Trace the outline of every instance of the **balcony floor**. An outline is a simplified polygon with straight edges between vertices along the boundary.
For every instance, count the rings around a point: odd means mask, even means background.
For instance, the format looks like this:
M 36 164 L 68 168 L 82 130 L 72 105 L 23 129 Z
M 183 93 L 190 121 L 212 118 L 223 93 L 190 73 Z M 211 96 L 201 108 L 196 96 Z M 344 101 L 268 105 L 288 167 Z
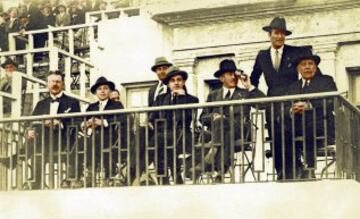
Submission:
M 139 187 L 105 188 L 69 190 L 25 191 L 0 192 L 0 219 L 21 218 L 32 219 L 79 218 L 96 219 L 105 218 L 109 219 L 116 218 L 152 218 L 156 219 L 167 218 L 286 218 L 359 218 L 360 184 L 351 180 L 325 180 L 313 182 L 281 183 L 253 183 L 238 185 L 207 185 L 185 186 Z

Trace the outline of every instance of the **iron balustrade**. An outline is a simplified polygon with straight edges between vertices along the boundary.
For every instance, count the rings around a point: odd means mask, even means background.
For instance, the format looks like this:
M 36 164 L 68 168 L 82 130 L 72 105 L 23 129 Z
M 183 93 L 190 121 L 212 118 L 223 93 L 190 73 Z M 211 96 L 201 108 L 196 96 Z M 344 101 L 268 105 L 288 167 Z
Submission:
M 0 120 L 0 174 L 1 190 L 21 189 L 72 188 L 141 185 L 164 185 L 261 182 L 278 181 L 293 181 L 348 178 L 359 180 L 359 138 L 360 112 L 337 92 L 324 93 L 205 103 L 93 112 L 23 117 L 4 119 Z M 199 115 L 205 109 L 216 109 L 220 116 L 210 122 L 221 126 L 217 128 L 200 126 Z M 300 117 L 296 117 L 291 110 L 292 104 L 300 100 L 313 104 Z M 276 137 L 281 136 L 282 143 L 280 151 L 274 146 Z M 96 118 L 103 122 L 95 127 L 86 123 L 95 122 Z M 316 175 L 304 177 L 300 174 L 312 171 Z M 280 167 L 275 168 L 277 159 L 283 160 Z M 331 122 L 335 125 L 333 139 Z M 266 111 L 271 113 L 271 118 L 266 118 Z M 299 170 L 298 161 L 303 165 Z M 217 134 L 214 130 L 220 130 Z

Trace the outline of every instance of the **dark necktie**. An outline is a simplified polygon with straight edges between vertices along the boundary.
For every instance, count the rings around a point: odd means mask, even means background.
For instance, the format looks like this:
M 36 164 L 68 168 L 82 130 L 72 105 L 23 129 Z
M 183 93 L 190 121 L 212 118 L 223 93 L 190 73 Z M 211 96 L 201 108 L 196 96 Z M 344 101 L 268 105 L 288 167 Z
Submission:
M 56 99 L 51 99 L 51 103 L 58 102 L 59 102 L 59 98 L 54 98 Z
M 227 93 L 225 96 L 224 100 L 231 100 L 231 93 L 229 89 Z
M 177 95 L 174 94 L 172 97 L 171 101 L 171 105 L 176 105 L 177 99 Z
M 302 92 L 305 93 L 308 91 L 309 87 L 310 80 L 309 82 L 309 80 L 305 80 L 304 87 L 303 85 Z

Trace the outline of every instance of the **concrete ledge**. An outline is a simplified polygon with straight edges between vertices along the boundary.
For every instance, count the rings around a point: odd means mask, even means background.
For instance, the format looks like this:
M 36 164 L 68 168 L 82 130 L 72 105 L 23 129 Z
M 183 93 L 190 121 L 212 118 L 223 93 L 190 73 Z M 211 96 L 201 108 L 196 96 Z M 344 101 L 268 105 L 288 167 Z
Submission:
M 109 219 L 116 218 L 152 218 L 156 219 L 167 218 L 281 218 L 359 218 L 360 184 L 354 181 L 326 181 L 295 183 L 260 183 L 236 185 L 209 185 L 187 186 L 140 187 L 107 188 L 91 189 L 34 191 L 4 192 L 0 193 L 0 219 L 20 218 L 33 219 L 79 218 L 96 219 L 105 218 Z

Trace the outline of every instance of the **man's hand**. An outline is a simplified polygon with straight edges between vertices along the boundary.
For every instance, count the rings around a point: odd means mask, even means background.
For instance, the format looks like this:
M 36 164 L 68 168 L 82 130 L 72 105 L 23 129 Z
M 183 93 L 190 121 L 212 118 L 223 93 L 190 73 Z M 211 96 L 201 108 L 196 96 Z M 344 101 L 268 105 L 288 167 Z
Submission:
M 57 119 L 53 119 L 55 120 L 45 120 L 44 123 L 45 127 L 50 128 L 53 124 L 54 129 L 55 127 L 59 127 L 61 125 L 61 121 Z
M 292 112 L 295 114 L 304 114 L 302 113 L 306 110 L 305 109 L 309 108 L 309 104 L 305 102 L 301 101 L 299 102 L 297 102 L 293 104 L 292 108 Z
M 248 91 L 253 85 L 251 83 L 250 79 L 249 78 L 246 74 L 242 74 L 236 73 L 236 74 L 238 78 L 238 86 L 242 86 L 246 88 Z
M 27 132 L 27 139 L 34 139 L 35 137 L 35 130 L 31 129 L 30 128 Z
M 181 88 L 182 89 L 174 89 L 172 92 L 176 95 L 185 95 L 185 90 Z
M 221 113 L 215 113 L 212 115 L 213 121 L 215 121 L 221 118 L 225 118 L 225 116 L 220 114 Z

